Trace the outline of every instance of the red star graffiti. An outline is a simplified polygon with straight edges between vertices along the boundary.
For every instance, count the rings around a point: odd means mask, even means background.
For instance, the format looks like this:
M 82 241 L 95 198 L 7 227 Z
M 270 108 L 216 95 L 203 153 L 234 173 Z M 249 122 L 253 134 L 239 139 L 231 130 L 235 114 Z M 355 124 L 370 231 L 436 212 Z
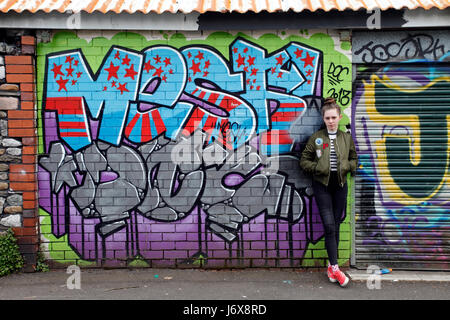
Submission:
M 198 53 L 195 57 L 195 58 L 200 60 L 204 59 L 204 57 L 203 52 L 198 51 Z
M 54 68 L 50 70 L 54 72 L 54 79 L 56 79 L 58 75 L 64 76 L 64 75 L 61 70 L 62 66 L 62 64 L 60 65 L 56 65 L 54 62 L 53 67 Z
M 58 92 L 62 90 L 65 90 L 67 93 L 67 90 L 66 85 L 69 80 L 70 79 L 62 79 L 60 76 L 60 79 L 56 81 L 58 83 L 59 87 Z
M 129 77 L 133 79 L 134 80 L 135 80 L 135 76 L 139 73 L 134 70 L 134 64 L 132 64 L 130 68 L 126 69 L 125 68 L 126 73 L 124 77 Z
M 303 54 L 303 50 L 301 50 L 297 48 L 298 49 L 294 52 L 296 56 L 296 58 L 301 58 L 302 54 Z
M 114 66 L 114 65 L 111 61 L 110 64 L 109 68 L 108 68 L 104 70 L 108 72 L 108 76 L 107 81 L 108 81 L 113 77 L 117 79 L 118 79 L 117 72 L 119 70 L 120 66 Z
M 171 59 L 167 57 L 166 57 L 164 61 L 165 65 L 166 68 L 168 65 L 171 65 Z
M 245 57 L 242 57 L 239 53 L 239 56 L 237 60 L 236 59 L 236 63 L 239 65 L 237 66 L 238 68 L 242 65 L 245 65 Z
M 194 75 L 198 72 L 199 73 L 201 72 L 200 67 L 200 62 L 198 63 L 194 63 L 196 62 L 192 61 L 192 65 L 189 69 L 193 71 L 193 75 Z
M 309 65 L 314 68 L 313 61 L 315 57 L 311 57 L 307 51 L 306 53 L 306 57 L 300 60 L 304 62 L 304 66 L 303 67 L 305 68 Z
M 151 61 L 149 59 L 144 65 L 144 70 L 147 71 L 148 74 L 150 70 L 154 69 L 155 68 L 151 65 Z
M 162 67 L 157 68 L 159 69 L 155 69 L 155 73 L 153 74 L 153 78 L 154 76 L 161 77 L 161 75 L 163 72 Z
M 68 66 L 70 67 L 65 69 L 67 73 L 67 77 L 71 77 L 73 76 L 72 74 L 74 70 L 71 66 Z
M 118 90 L 122 91 L 121 92 L 121 96 L 122 95 L 124 91 L 129 92 L 129 91 L 126 87 L 126 83 L 120 84 L 119 82 L 119 85 L 117 89 Z
M 129 65 L 129 64 L 131 60 L 131 59 L 128 58 L 128 56 L 127 54 L 123 60 L 122 58 L 122 65 Z
M 66 63 L 72 64 L 72 62 L 74 58 L 71 56 L 67 56 L 65 62 Z
M 280 55 L 276 58 L 277 62 L 277 66 L 279 63 L 279 65 L 283 65 L 283 63 L 284 59 L 282 55 Z

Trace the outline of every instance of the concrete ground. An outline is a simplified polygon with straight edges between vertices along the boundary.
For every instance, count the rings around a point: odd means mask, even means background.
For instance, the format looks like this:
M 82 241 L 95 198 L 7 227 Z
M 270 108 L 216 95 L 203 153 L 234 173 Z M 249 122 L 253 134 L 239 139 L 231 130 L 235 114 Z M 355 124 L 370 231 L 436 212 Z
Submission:
M 434 300 L 450 300 L 450 273 L 442 272 L 425 272 L 397 271 L 376 277 L 361 270 L 350 269 L 345 272 L 352 278 L 347 288 L 340 288 L 337 284 L 329 282 L 324 272 L 306 270 L 284 269 L 203 270 L 195 269 L 84 269 L 72 271 L 61 269 L 42 273 L 29 273 L 13 274 L 0 278 L 0 300 L 90 300 L 94 299 L 109 300 L 123 299 L 128 300 L 192 300 L 198 303 L 204 300 L 238 300 L 242 302 L 249 300 L 257 301 L 270 300 L 332 300 L 336 299 L 359 300 L 413 300 L 417 299 Z

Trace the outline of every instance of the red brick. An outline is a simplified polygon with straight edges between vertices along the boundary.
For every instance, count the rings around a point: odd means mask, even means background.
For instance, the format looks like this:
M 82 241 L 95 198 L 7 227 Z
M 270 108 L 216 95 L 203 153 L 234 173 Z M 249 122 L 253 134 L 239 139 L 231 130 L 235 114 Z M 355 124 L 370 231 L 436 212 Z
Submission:
M 24 192 L 22 196 L 24 201 L 29 200 L 36 200 L 36 193 L 32 192 Z
M 37 188 L 36 183 L 28 182 L 19 182 L 11 181 L 10 184 L 10 189 L 12 189 L 14 191 L 33 191 L 37 190 Z
M 35 131 L 34 127 L 32 130 L 31 128 L 27 129 L 12 128 L 8 130 L 8 133 L 10 137 L 31 137 L 35 136 Z
M 17 243 L 20 245 L 21 244 L 37 244 L 38 242 L 38 237 L 36 236 L 25 236 L 27 237 L 22 237 L 18 239 Z
M 28 174 L 10 173 L 9 178 L 11 182 L 34 182 L 35 180 L 35 175 L 33 174 Z
M 34 101 L 35 99 L 34 92 L 21 92 L 21 99 L 22 103 L 24 101 Z
M 36 218 L 23 218 L 23 226 L 26 227 L 33 227 L 37 225 L 37 223 L 38 219 Z
M 22 83 L 20 86 L 20 91 L 23 92 L 34 92 L 35 90 L 35 85 L 32 83 Z
M 8 129 L 15 128 L 33 128 L 35 127 L 34 120 L 26 120 L 22 119 L 18 120 L 16 119 L 12 119 L 8 121 Z
M 34 111 L 22 110 L 11 110 L 9 111 L 8 112 L 8 118 L 11 119 L 34 119 Z
M 6 78 L 7 82 L 14 83 L 33 83 L 34 79 L 33 75 L 31 74 L 7 74 Z
M 37 153 L 36 146 L 23 146 L 22 153 L 25 155 L 35 155 Z
M 35 37 L 31 36 L 23 36 L 22 35 L 21 40 L 22 45 L 35 45 Z
M 23 238 L 24 237 L 32 239 L 35 238 L 32 236 L 36 236 L 36 227 L 34 226 L 32 227 L 15 227 L 11 228 L 14 233 L 15 237 L 16 236 L 19 243 L 24 243 L 22 242 L 21 242 Z
M 24 101 L 22 102 L 21 103 L 21 109 L 24 110 L 34 110 L 34 102 L 30 101 Z
M 19 65 L 7 64 L 6 67 L 6 73 L 11 74 L 32 74 L 34 70 L 32 65 Z
M 37 234 L 37 231 L 35 226 L 31 227 L 25 227 L 21 229 L 23 229 L 22 232 L 23 236 L 33 236 Z
M 21 172 L 28 173 L 35 172 L 35 167 L 32 165 L 14 164 L 10 164 L 10 173 L 23 173 Z
M 27 64 L 31 65 L 32 63 L 32 57 L 30 56 L 5 56 L 5 63 L 6 65 L 11 64 L 21 64 L 25 65 Z
M 22 163 L 27 164 L 35 164 L 36 162 L 36 157 L 32 155 L 22 155 Z
M 23 208 L 26 209 L 35 209 L 36 207 L 36 201 L 23 201 Z

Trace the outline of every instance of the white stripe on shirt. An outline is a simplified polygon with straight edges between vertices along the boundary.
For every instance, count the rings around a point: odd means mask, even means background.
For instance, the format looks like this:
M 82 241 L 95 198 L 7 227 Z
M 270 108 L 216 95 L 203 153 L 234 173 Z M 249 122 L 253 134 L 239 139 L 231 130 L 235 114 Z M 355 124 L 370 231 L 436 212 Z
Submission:
M 337 157 L 335 149 L 336 133 L 335 131 L 334 133 L 328 132 L 330 140 L 330 167 L 331 171 L 337 171 Z

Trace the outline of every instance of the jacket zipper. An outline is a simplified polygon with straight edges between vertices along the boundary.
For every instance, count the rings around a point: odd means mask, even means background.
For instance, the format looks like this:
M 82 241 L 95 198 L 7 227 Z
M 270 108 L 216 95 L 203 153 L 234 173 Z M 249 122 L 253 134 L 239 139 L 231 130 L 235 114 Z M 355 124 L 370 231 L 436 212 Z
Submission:
M 336 156 L 338 163 L 338 178 L 340 186 L 343 187 L 343 184 L 341 180 L 341 162 L 339 158 L 339 153 L 338 142 L 338 134 L 336 134 L 336 139 L 335 144 L 336 148 Z
M 328 163 L 330 164 L 330 146 L 331 140 L 330 140 L 327 132 L 328 142 Z M 331 173 L 331 164 L 330 166 L 329 164 L 329 169 L 327 182 L 326 186 L 330 185 L 329 184 L 329 181 Z M 324 142 L 325 144 L 325 140 L 324 138 Z M 325 150 L 324 151 L 325 153 Z

